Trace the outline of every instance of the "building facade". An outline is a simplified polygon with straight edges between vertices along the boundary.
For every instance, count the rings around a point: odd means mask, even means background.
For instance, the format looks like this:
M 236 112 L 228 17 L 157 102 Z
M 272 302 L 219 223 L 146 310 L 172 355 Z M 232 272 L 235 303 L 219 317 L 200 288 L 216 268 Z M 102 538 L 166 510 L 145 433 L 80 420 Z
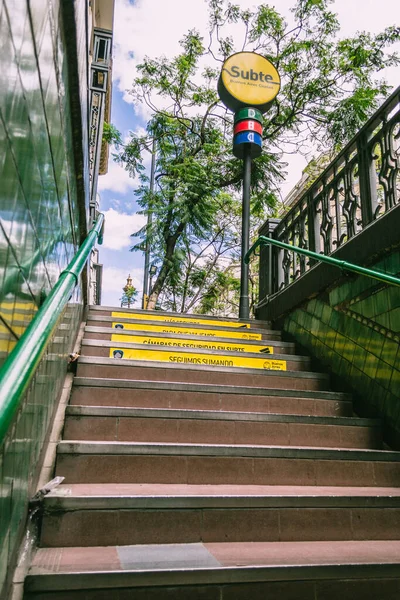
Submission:
M 101 163 L 103 121 L 110 111 L 111 50 L 114 1 L 110 0 L 32 1 L 0 0 L 0 135 L 1 143 L 0 164 L 1 176 L 0 197 L 0 367 L 19 340 L 61 274 L 66 269 L 86 235 L 96 214 L 97 176 Z M 101 269 L 95 252 L 92 264 L 73 294 L 58 326 L 52 342 L 25 399 L 19 415 L 0 450 L 0 591 L 7 589 L 26 520 L 28 499 L 34 492 L 43 445 L 65 377 L 69 354 L 72 349 L 84 304 L 99 297 Z

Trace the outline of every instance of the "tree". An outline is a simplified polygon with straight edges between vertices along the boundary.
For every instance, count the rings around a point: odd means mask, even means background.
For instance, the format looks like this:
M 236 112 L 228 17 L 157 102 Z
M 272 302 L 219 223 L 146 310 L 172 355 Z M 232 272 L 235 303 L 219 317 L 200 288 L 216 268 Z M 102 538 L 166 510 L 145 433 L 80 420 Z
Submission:
M 328 8 L 332 0 L 298 0 L 293 9 L 293 23 L 289 24 L 273 7 L 263 4 L 252 10 L 245 10 L 224 0 L 209 0 L 210 24 L 207 42 L 193 29 L 181 41 L 182 52 L 174 58 L 145 59 L 138 68 L 139 76 L 135 79 L 131 93 L 134 99 L 147 105 L 153 114 L 144 137 L 131 136 L 130 142 L 123 146 L 115 131 L 111 136 L 117 144 L 116 159 L 133 175 L 140 173 L 142 182 L 136 194 L 143 213 L 153 212 L 153 224 L 138 231 L 139 241 L 132 249 L 143 250 L 145 235 L 150 236 L 152 251 L 159 264 L 158 275 L 150 293 L 149 308 L 153 308 L 161 292 L 169 286 L 176 287 L 178 276 L 188 280 L 193 276 L 192 252 L 194 243 L 201 246 L 211 238 L 226 196 L 238 203 L 241 185 L 242 165 L 232 154 L 232 117 L 219 102 L 216 92 L 216 83 L 223 60 L 235 51 L 244 49 L 258 52 L 273 62 L 282 77 L 282 90 L 264 120 L 264 146 L 262 155 L 252 163 L 252 213 L 265 216 L 275 208 L 280 180 L 284 177 L 283 152 L 305 152 L 307 139 L 322 151 L 328 148 L 336 150 L 352 137 L 389 90 L 385 81 L 376 79 L 376 74 L 385 67 L 399 64 L 399 57 L 386 49 L 400 39 L 400 29 L 393 26 L 376 35 L 363 32 L 352 38 L 338 39 L 339 25 L 336 15 Z M 141 163 L 141 149 L 149 146 L 151 138 L 157 142 L 157 170 L 155 192 L 150 194 Z M 233 28 L 242 30 L 242 39 L 235 46 L 231 33 Z M 184 259 L 190 271 L 181 274 Z

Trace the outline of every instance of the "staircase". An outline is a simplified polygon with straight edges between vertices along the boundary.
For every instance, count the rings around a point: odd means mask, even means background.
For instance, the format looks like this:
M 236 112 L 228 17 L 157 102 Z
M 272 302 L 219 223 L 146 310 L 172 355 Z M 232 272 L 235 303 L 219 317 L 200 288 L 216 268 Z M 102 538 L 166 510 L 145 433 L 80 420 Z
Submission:
M 40 545 L 35 555 L 25 585 L 25 600 L 165 600 L 338 600 L 397 600 L 400 596 L 400 453 L 383 450 L 380 421 L 353 417 L 350 395 L 329 391 L 329 376 L 313 371 L 309 357 L 296 355 L 294 344 L 282 341 L 280 332 L 271 330 L 268 323 L 96 307 L 90 309 L 63 435 L 59 443 L 55 474 L 65 477 L 64 483 L 45 497 Z

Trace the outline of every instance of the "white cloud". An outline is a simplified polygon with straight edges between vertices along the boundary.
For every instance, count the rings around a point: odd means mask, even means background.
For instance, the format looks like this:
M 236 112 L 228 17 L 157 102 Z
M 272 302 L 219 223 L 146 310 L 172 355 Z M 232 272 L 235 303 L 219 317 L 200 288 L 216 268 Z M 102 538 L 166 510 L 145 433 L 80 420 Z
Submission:
M 126 170 L 120 165 L 116 163 L 112 155 L 116 151 L 112 146 L 110 150 L 110 155 L 108 163 L 108 173 L 98 178 L 98 192 L 109 191 L 120 194 L 126 194 L 131 190 L 138 188 L 139 181 L 138 177 L 132 178 Z M 146 170 L 149 170 L 151 162 L 151 151 L 142 150 L 142 163 Z M 136 129 L 132 130 L 135 135 L 140 136 L 146 136 L 146 131 L 143 127 L 139 126 Z M 123 144 L 127 144 L 130 139 L 130 135 L 125 135 L 123 139 Z
M 112 250 L 120 250 L 132 246 L 133 240 L 130 236 L 144 226 L 146 222 L 146 217 L 143 215 L 122 213 L 111 208 L 104 212 L 105 220 L 105 227 L 103 247 Z
M 124 92 L 132 87 L 133 80 L 136 75 L 136 67 L 146 55 L 156 57 L 163 55 L 171 56 L 179 52 L 179 41 L 187 30 L 193 27 L 205 31 L 208 17 L 206 4 L 203 0 L 190 2 L 190 11 L 187 0 L 174 0 L 170 1 L 162 0 L 138 0 L 133 4 L 126 0 L 117 0 L 115 11 L 114 41 L 115 40 L 113 67 L 114 80 L 119 79 L 119 89 Z M 124 99 L 128 102 L 134 101 L 126 92 Z
M 132 190 L 137 187 L 138 183 L 137 177 L 134 179 L 129 176 L 128 172 L 111 158 L 108 165 L 108 173 L 103 176 L 99 176 L 98 181 L 98 192 L 109 190 L 115 193 L 125 194 L 130 190 Z

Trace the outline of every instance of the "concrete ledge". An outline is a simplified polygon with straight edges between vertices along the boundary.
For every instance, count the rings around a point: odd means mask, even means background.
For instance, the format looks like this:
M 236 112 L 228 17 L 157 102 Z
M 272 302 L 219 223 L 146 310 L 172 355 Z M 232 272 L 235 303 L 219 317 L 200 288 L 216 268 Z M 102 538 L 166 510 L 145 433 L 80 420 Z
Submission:
M 213 384 L 204 384 L 154 381 L 148 380 L 112 379 L 81 377 L 75 377 L 74 382 L 74 387 L 128 388 L 133 389 L 175 391 L 226 394 L 234 394 L 240 396 L 244 396 L 249 395 L 254 396 L 289 397 L 299 399 L 311 399 L 335 401 L 352 402 L 352 395 L 344 392 L 304 390 L 293 390 L 246 387 L 242 386 L 233 386 Z
M 226 373 L 247 374 L 285 378 L 308 379 L 315 379 L 327 382 L 329 381 L 329 375 L 324 373 L 305 371 L 283 371 L 263 369 L 256 369 L 244 367 L 227 367 L 213 366 L 211 370 L 208 365 L 202 365 L 186 363 L 173 363 L 153 361 L 123 359 L 118 359 L 94 356 L 81 356 L 78 361 L 78 365 L 88 364 L 96 366 L 105 365 L 115 367 L 139 367 L 151 369 L 157 368 L 167 370 L 204 371 L 209 373 L 214 372 Z M 265 358 L 267 361 L 268 354 Z
M 393 462 L 400 462 L 400 452 L 396 452 L 380 450 L 348 449 L 275 446 L 222 445 L 202 444 L 146 443 L 122 442 L 85 442 L 77 440 L 59 442 L 57 450 L 57 454 L 88 455 L 141 455 L 164 456 L 199 456 L 232 457 L 279 458 L 337 460 Z
M 68 406 L 66 412 L 66 416 L 82 417 L 89 416 L 110 417 L 145 418 L 182 419 L 205 420 L 244 421 L 287 423 L 314 424 L 332 426 L 373 427 L 377 427 L 381 426 L 381 420 L 377 419 L 364 419 L 356 417 L 339 417 L 294 415 L 267 413 L 235 412 L 202 410 L 174 409 L 114 407 L 92 406 Z
M 174 568 L 160 561 L 158 569 L 124 568 L 112 568 L 104 569 L 104 547 L 91 548 L 92 563 L 98 554 L 99 569 L 92 564 L 90 570 L 85 570 L 84 553 L 81 548 L 70 548 L 75 554 L 81 553 L 83 557 L 82 566 L 71 571 L 60 565 L 58 574 L 53 572 L 51 568 L 33 567 L 26 581 L 26 592 L 33 592 L 113 589 L 124 588 L 197 585 L 230 584 L 252 582 L 334 580 L 400 578 L 400 542 L 379 542 L 375 541 L 349 542 L 304 542 L 290 543 L 280 542 L 263 544 L 266 555 L 259 565 L 249 564 L 252 560 L 248 557 L 245 566 L 198 567 L 195 562 L 190 567 L 184 557 L 193 553 L 185 552 L 185 548 L 194 544 L 181 544 L 182 566 L 177 562 Z M 204 546 L 208 551 L 222 559 L 224 554 L 223 544 L 209 544 Z M 224 544 L 232 551 L 234 545 L 235 555 L 248 554 L 245 549 L 250 545 L 244 544 Z M 149 554 L 147 546 L 138 546 L 137 551 L 141 551 L 144 556 Z M 40 549 L 37 556 L 38 560 L 41 554 L 49 554 L 48 549 Z M 165 545 L 165 562 L 168 562 L 169 545 Z M 57 555 L 61 549 L 56 549 L 51 554 Z M 297 559 L 290 559 L 294 551 Z

